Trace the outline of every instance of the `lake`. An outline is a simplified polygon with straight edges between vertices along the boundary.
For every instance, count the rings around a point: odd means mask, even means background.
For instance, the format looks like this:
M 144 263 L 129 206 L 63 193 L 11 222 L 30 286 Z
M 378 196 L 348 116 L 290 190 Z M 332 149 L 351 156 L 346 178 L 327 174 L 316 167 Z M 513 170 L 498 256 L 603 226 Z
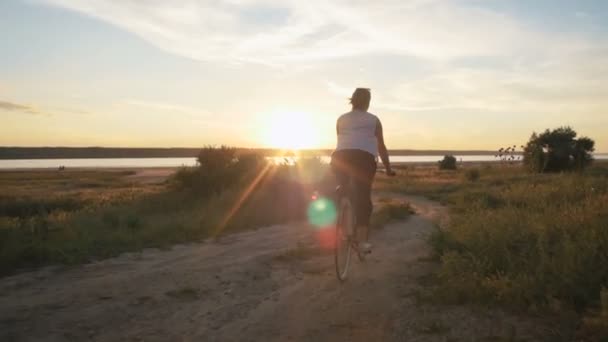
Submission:
M 67 168 L 139 168 L 193 166 L 197 163 L 195 158 L 92 158 L 90 159 L 31 159 L 9 160 L 0 160 L 0 169 L 33 169 L 56 168 L 63 166 Z M 394 163 L 427 163 L 439 161 L 443 157 L 437 155 L 427 156 L 392 156 L 390 160 Z M 457 161 L 472 162 L 481 162 L 498 161 L 493 155 L 464 155 L 460 156 L 456 155 Z M 608 154 L 595 154 L 594 157 L 599 160 L 608 160 Z M 281 157 L 270 157 L 277 162 L 281 162 L 285 159 Z M 323 161 L 328 161 L 330 157 L 322 157 Z

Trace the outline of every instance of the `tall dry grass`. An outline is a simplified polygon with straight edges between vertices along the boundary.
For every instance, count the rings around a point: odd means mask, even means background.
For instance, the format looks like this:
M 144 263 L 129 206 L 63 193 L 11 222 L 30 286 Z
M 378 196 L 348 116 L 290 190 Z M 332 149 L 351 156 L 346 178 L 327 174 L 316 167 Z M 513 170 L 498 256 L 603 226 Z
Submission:
M 379 187 L 430 196 L 447 204 L 450 215 L 449 226 L 440 228 L 432 237 L 430 241 L 441 261 L 437 287 L 432 294 L 434 299 L 446 303 L 490 304 L 539 312 L 575 313 L 584 318 L 579 333 L 586 336 L 605 336 L 596 332 L 608 330 L 608 163 L 600 163 L 583 173 L 568 173 L 547 175 L 526 173 L 520 166 L 472 166 L 480 174 L 473 182 L 466 169 L 456 174 L 416 167 L 401 171 L 402 177 L 396 180 L 382 180 Z

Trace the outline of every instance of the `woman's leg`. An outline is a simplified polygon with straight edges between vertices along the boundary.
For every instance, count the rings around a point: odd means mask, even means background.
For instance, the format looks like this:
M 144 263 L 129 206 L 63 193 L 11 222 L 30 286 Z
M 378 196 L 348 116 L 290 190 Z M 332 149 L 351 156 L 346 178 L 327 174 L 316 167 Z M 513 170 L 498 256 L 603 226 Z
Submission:
M 357 202 L 357 224 L 360 232 L 359 239 L 366 242 L 369 238 L 369 234 L 370 220 L 373 209 L 371 194 L 373 180 L 376 172 L 376 162 L 374 157 L 370 154 L 364 153 L 359 158 L 358 163 L 358 176 L 356 180 Z
M 331 158 L 330 166 L 333 173 L 335 177 L 337 183 L 342 189 L 346 189 L 348 187 L 349 175 L 352 172 L 348 171 L 353 168 L 349 165 L 348 154 L 346 151 L 335 151 Z

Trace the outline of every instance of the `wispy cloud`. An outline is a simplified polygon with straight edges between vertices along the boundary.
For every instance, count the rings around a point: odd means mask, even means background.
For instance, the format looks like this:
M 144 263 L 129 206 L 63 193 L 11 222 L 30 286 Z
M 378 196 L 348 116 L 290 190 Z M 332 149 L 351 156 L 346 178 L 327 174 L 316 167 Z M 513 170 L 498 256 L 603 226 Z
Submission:
M 572 115 L 608 110 L 608 62 L 599 54 L 595 52 L 578 54 L 571 56 L 562 56 L 554 63 L 539 62 L 522 64 L 500 69 L 446 68 L 415 82 L 406 82 L 396 89 L 396 94 L 405 94 L 413 103 L 424 104 L 431 103 L 470 109 L 519 112 L 531 114 L 538 113 L 554 114 L 568 112 Z
M 158 113 L 162 115 L 173 116 L 177 115 L 181 117 L 180 121 L 185 119 L 188 122 L 199 124 L 209 127 L 221 128 L 223 129 L 232 127 L 231 123 L 219 120 L 210 112 L 206 110 L 198 108 L 170 103 L 136 99 L 126 99 L 117 104 L 120 105 L 126 105 L 131 107 L 135 107 Z
M 124 100 L 123 102 L 128 105 L 151 109 L 154 110 L 168 111 L 169 112 L 186 114 L 196 116 L 208 116 L 210 112 L 200 109 L 186 106 L 167 103 L 155 102 L 134 99 Z
M 342 97 L 347 97 L 351 94 L 352 94 L 353 89 L 338 84 L 332 81 L 326 81 L 327 89 L 328 87 L 329 92 L 335 95 Z
M 1 101 L 0 99 L 0 110 L 19 112 L 27 114 L 38 115 L 43 114 L 37 109 L 33 107 L 28 105 L 15 103 L 6 101 Z
M 90 115 L 95 113 L 85 110 L 73 108 L 63 107 L 52 107 L 54 108 L 49 108 L 49 111 L 54 112 L 58 112 L 67 114 L 86 115 Z
M 434 125 L 443 125 L 439 118 L 453 112 L 495 113 L 521 113 L 516 125 L 530 129 L 530 121 L 543 119 L 550 115 L 561 116 L 550 122 L 582 122 L 580 117 L 595 117 L 594 122 L 603 122 L 608 105 L 608 38 L 591 25 L 599 14 L 591 10 L 566 13 L 570 22 L 574 20 L 584 25 L 563 25 L 557 29 L 547 17 L 552 12 L 519 14 L 510 5 L 502 6 L 493 1 L 454 0 L 183 0 L 176 2 L 157 0 L 30 0 L 67 9 L 96 18 L 137 36 L 166 52 L 200 61 L 211 61 L 213 66 L 231 66 L 238 70 L 203 80 L 239 90 L 243 87 L 240 77 L 253 79 L 270 93 L 290 93 L 294 87 L 301 93 L 307 93 L 311 84 L 320 85 L 335 97 L 326 101 L 344 101 L 356 86 L 370 86 L 373 90 L 373 107 L 400 116 L 398 112 L 427 111 L 419 123 L 421 128 L 435 117 Z M 270 107 L 282 97 L 270 95 L 262 101 L 258 96 L 236 101 L 224 96 L 205 99 L 204 106 L 215 109 L 213 114 L 195 107 L 199 97 L 186 95 L 172 98 L 169 94 L 159 103 L 153 95 L 119 93 L 115 97 L 134 96 L 153 100 L 131 99 L 117 104 L 117 111 L 148 112 L 157 114 L 150 117 L 166 118 L 163 114 L 179 114 L 184 121 L 214 125 L 228 121 L 226 113 L 246 112 L 253 107 Z M 250 63 L 278 66 L 266 74 L 253 72 Z M 292 83 L 276 81 L 279 74 Z M 180 102 L 188 98 L 189 107 Z
M 60 107 L 48 106 L 43 106 L 24 104 L 0 100 L 0 110 L 23 113 L 25 114 L 51 116 L 67 114 L 86 115 L 93 114 L 90 112 L 85 110 L 68 107 L 58 106 Z
M 569 58 L 561 57 L 556 60 L 538 61 L 534 63 L 526 63 L 514 62 L 510 65 L 498 68 L 483 68 L 456 66 L 451 64 L 439 65 L 422 76 L 403 80 L 391 86 L 380 89 L 372 95 L 375 108 L 392 111 L 441 111 L 466 110 L 536 114 L 597 115 L 608 110 L 608 62 L 600 54 L 594 53 L 578 54 Z M 332 81 L 326 81 L 327 91 L 332 94 L 343 97 L 348 95 L 352 89 Z
M 247 62 L 278 64 L 369 54 L 403 54 L 438 60 L 446 60 L 459 57 L 509 55 L 523 51 L 530 54 L 564 52 L 581 46 L 582 42 L 573 37 L 536 31 L 503 14 L 457 1 L 420 0 L 414 1 L 390 0 L 377 1 L 273 0 L 253 0 L 181 1 L 180 6 L 164 1 L 81 0 L 38 0 L 99 18 L 133 33 L 169 52 L 199 60 L 219 60 L 238 63 Z

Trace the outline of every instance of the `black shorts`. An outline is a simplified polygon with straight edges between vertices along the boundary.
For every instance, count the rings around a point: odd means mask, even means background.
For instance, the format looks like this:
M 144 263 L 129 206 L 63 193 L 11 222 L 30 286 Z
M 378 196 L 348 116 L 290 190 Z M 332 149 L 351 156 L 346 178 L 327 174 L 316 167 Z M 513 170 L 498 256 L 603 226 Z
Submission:
M 371 198 L 371 190 L 373 181 L 377 168 L 377 164 L 375 156 L 366 151 L 355 149 L 350 150 L 342 150 L 336 151 L 332 154 L 331 163 L 331 167 L 336 177 L 338 184 L 343 187 L 347 187 L 351 178 L 354 180 L 354 204 L 356 212 L 357 225 L 369 225 L 371 215 L 373 208 Z

